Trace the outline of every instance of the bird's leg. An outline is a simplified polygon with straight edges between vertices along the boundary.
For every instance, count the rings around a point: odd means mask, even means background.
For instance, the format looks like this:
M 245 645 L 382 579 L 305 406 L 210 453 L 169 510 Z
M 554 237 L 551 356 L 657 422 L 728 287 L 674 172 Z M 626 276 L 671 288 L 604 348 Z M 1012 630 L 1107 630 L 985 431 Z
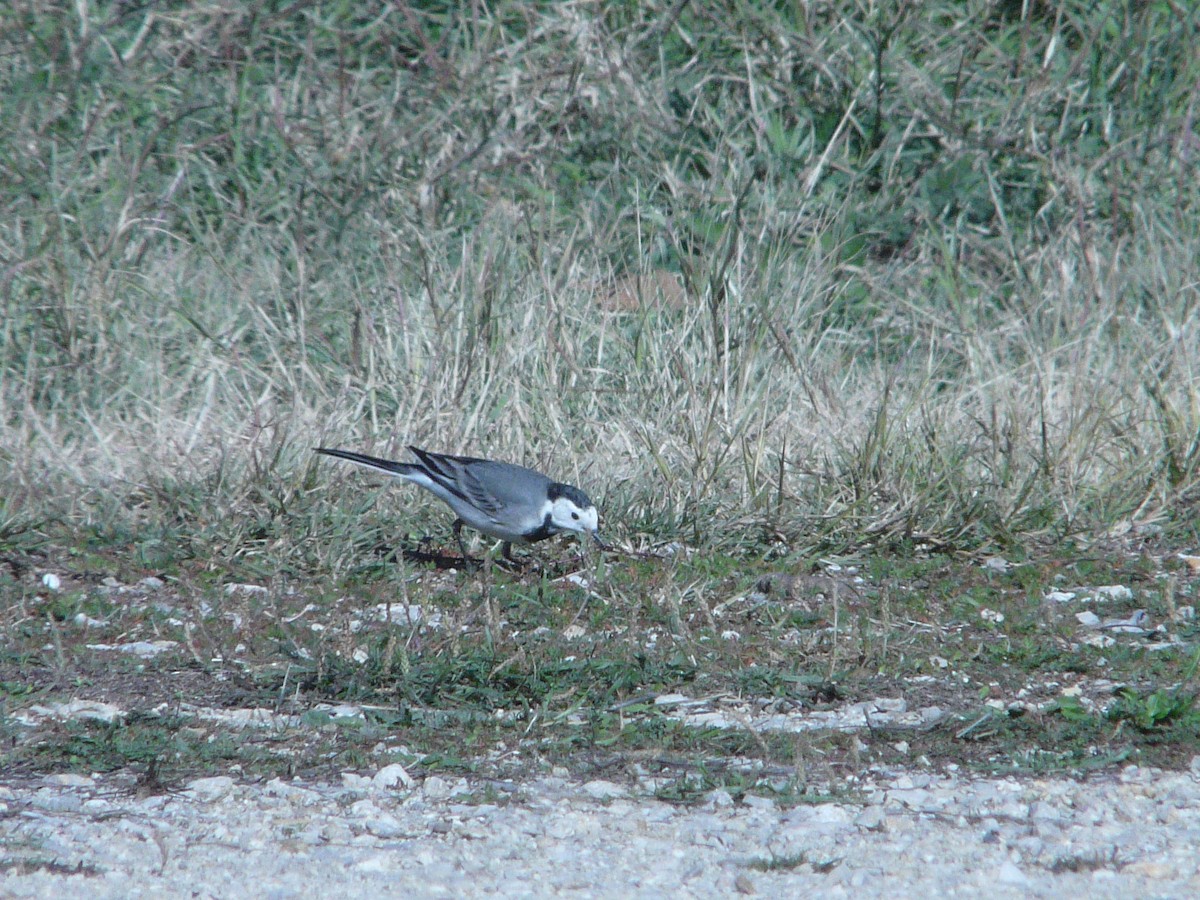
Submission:
M 453 524 L 453 532 L 460 549 L 464 563 L 469 566 L 473 562 L 468 555 L 468 552 L 462 536 L 462 529 L 466 523 L 461 518 L 456 518 Z
M 507 561 L 514 562 L 515 561 L 512 555 L 512 543 L 509 541 L 504 541 L 502 547 L 502 554 Z

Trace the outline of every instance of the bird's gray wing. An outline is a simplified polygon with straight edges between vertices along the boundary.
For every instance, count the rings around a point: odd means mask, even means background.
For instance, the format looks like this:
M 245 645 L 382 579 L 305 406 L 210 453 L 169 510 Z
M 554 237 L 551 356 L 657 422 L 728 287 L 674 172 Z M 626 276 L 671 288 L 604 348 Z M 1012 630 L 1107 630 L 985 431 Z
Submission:
M 476 500 L 470 496 L 464 480 L 469 464 L 482 461 L 469 458 L 433 453 L 410 445 L 410 450 L 419 460 L 417 467 L 427 478 L 448 495 L 451 495 L 471 504 L 476 504 Z
M 432 453 L 415 447 L 410 447 L 426 474 L 448 492 L 457 496 L 500 524 L 511 525 L 514 518 L 530 515 L 529 511 L 539 509 L 545 493 L 551 483 L 549 478 L 533 470 L 507 463 L 475 458 Z
M 508 509 L 515 498 L 519 502 L 526 499 L 521 497 L 513 498 L 510 491 L 505 490 L 507 483 L 504 479 L 503 467 L 486 461 L 457 466 L 456 485 L 468 501 L 481 511 L 497 520 L 503 510 Z

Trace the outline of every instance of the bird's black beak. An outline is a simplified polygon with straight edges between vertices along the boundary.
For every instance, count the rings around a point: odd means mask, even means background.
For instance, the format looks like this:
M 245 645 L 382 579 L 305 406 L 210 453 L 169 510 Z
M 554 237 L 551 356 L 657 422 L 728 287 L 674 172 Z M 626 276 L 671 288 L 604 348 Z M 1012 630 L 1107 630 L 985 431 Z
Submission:
M 601 537 L 598 531 L 589 532 L 596 543 L 602 550 L 612 550 L 611 546 L 606 543 Z

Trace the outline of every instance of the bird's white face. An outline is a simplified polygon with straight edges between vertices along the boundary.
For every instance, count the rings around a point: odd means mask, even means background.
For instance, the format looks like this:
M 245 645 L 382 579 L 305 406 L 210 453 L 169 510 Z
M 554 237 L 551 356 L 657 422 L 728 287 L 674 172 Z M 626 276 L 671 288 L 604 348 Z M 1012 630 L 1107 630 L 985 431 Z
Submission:
M 595 534 L 598 530 L 598 513 L 595 506 L 589 505 L 582 508 L 567 497 L 558 497 L 553 502 L 549 510 L 552 525 L 561 530 Z

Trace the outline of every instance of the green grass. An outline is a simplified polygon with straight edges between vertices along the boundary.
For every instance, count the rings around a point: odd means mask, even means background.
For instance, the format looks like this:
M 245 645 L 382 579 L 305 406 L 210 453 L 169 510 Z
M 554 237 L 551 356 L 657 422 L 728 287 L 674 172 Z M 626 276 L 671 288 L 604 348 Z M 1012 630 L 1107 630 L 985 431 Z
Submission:
M 416 758 L 474 767 L 500 746 L 535 748 L 541 763 L 605 771 L 596 753 L 620 753 L 625 766 L 667 750 L 708 768 L 676 779 L 681 798 L 701 786 L 762 787 L 712 762 L 746 753 L 772 767 L 837 773 L 867 763 L 843 738 L 692 732 L 638 698 L 669 692 L 821 706 L 878 695 L 921 700 L 927 676 L 940 680 L 936 701 L 976 719 L 982 691 L 1007 701 L 1068 676 L 1126 685 L 1070 717 L 1044 711 L 966 740 L 913 737 L 936 762 L 1030 766 L 1138 756 L 1172 765 L 1195 752 L 1194 622 L 1175 614 L 1195 602 L 1194 577 L 1173 554 L 1196 551 L 1200 431 L 1195 101 L 1197 12 L 1181 4 L 1066 1 L 1055 6 L 942 1 L 893 7 L 707 4 L 325 4 L 262 10 L 197 3 L 178 9 L 15 3 L 0 12 L 0 422 L 0 725 L 22 766 L 117 767 L 170 757 L 183 769 L 235 764 L 155 733 L 162 723 L 113 726 L 146 733 L 130 746 L 91 732 L 56 751 L 10 719 L 38 699 L 126 695 L 139 715 L 169 701 L 300 709 L 324 698 L 393 710 Z M 540 572 L 451 575 L 403 559 L 424 535 L 447 544 L 447 511 L 415 490 L 317 460 L 310 448 L 332 445 L 398 455 L 408 443 L 520 461 L 587 489 L 621 553 L 582 564 L 590 591 L 555 578 L 578 567 L 573 553 L 543 544 Z M 1088 645 L 1070 607 L 1042 601 L 1049 589 L 1127 584 L 1135 599 L 1095 610 L 1104 618 L 1144 609 L 1185 646 L 1150 651 L 1147 636 Z M 314 724 L 289 763 L 251 747 L 241 764 L 320 769 L 379 759 L 376 739 L 336 725 L 338 748 Z M 133 639 L 178 641 L 168 656 L 142 661 L 87 647 Z M 444 617 L 437 629 L 378 621 L 381 603 L 413 603 Z M 991 554 L 1016 564 L 1005 573 L 978 567 Z M 58 595 L 40 584 L 45 571 L 64 577 Z

